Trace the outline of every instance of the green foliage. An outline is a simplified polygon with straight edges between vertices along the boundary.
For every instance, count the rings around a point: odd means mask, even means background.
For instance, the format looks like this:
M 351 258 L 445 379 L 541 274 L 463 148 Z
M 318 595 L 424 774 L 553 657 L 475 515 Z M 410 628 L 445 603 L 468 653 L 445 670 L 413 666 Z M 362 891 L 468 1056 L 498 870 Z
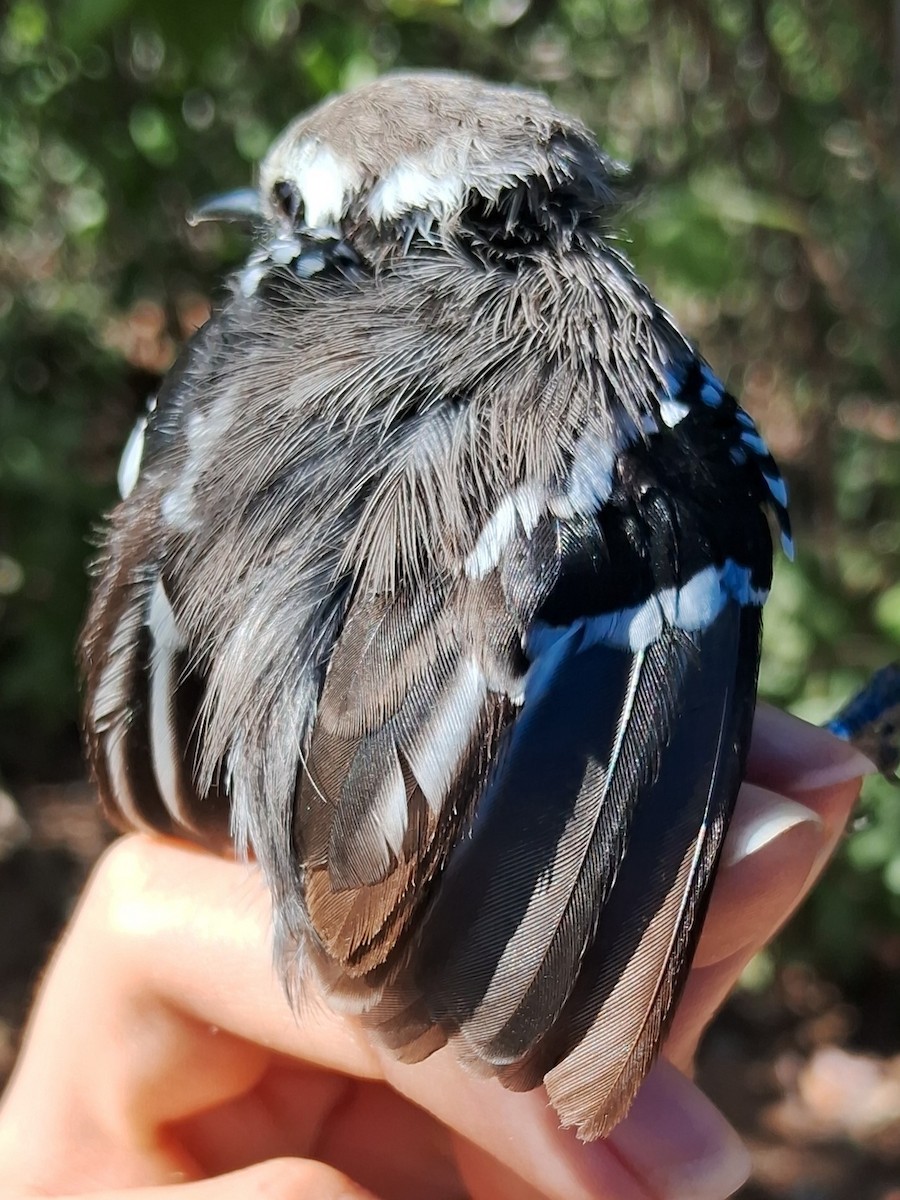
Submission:
M 790 477 L 800 552 L 796 565 L 780 564 L 768 618 L 762 692 L 816 720 L 826 717 L 873 666 L 899 654 L 900 589 L 900 240 L 896 86 L 890 6 L 866 0 L 373 0 L 364 5 L 319 0 L 14 0 L 0 17 L 0 754 L 7 772 L 35 777 L 71 766 L 76 706 L 72 649 L 84 601 L 91 526 L 113 496 L 114 460 L 131 422 L 226 268 L 244 252 L 236 235 L 183 223 L 192 203 L 211 192 L 245 184 L 270 139 L 291 116 L 327 93 L 401 65 L 451 67 L 542 86 L 590 123 L 613 154 L 635 164 L 643 198 L 612 218 L 626 250 L 757 418 Z M 850 961 L 864 928 L 874 930 L 900 917 L 900 806 L 886 785 L 868 790 L 864 820 L 806 916 L 805 935 L 814 953 Z

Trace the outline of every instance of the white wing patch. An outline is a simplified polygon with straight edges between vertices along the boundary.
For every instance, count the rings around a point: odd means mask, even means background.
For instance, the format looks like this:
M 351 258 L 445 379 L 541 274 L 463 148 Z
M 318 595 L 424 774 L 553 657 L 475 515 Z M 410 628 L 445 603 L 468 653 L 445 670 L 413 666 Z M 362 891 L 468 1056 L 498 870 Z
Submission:
M 505 549 L 521 529 L 527 537 L 531 535 L 543 515 L 548 514 L 564 520 L 595 513 L 606 503 L 612 492 L 616 463 L 621 446 L 593 429 L 583 431 L 577 442 L 568 478 L 563 490 L 551 493 L 538 483 L 521 485 L 502 499 L 494 513 L 482 528 L 474 549 L 465 560 L 465 573 L 471 579 L 481 579 L 498 566 Z
M 684 631 L 693 632 L 707 627 L 714 621 L 730 594 L 721 572 L 715 566 L 711 565 L 696 574 L 679 588 L 668 588 L 659 593 L 658 599 L 659 605 L 668 623 Z
M 472 579 L 482 579 L 499 564 L 503 552 L 516 535 L 520 525 L 526 536 L 530 536 L 537 524 L 546 505 L 546 492 L 539 484 L 522 485 L 504 497 L 479 534 L 475 547 L 465 560 L 465 574 Z
M 665 425 L 670 428 L 675 428 L 691 411 L 689 404 L 670 398 L 665 398 L 659 401 L 660 416 Z
M 548 508 L 552 514 L 563 519 L 594 513 L 608 500 L 612 490 L 616 459 L 621 447 L 595 431 L 588 429 L 581 436 L 576 444 L 571 470 L 565 491 L 550 498 Z
M 460 665 L 451 686 L 441 694 L 439 707 L 412 744 L 400 745 L 410 768 L 432 812 L 438 814 L 459 769 L 460 760 L 477 732 L 487 694 L 486 680 L 476 663 L 470 659 Z
M 546 677 L 546 664 L 540 661 L 549 647 L 557 645 L 562 637 L 581 634 L 581 648 L 600 643 L 639 653 L 659 637 L 665 624 L 687 632 L 696 632 L 710 627 L 730 600 L 745 606 L 763 606 L 768 596 L 768 590 L 753 586 L 750 569 L 730 559 L 721 567 L 708 566 L 679 587 L 663 588 L 639 605 L 592 617 L 579 618 L 572 626 L 560 629 L 538 621 L 529 636 L 528 652 L 533 664 L 526 681 L 526 704 L 529 691 L 542 690 L 540 681 Z

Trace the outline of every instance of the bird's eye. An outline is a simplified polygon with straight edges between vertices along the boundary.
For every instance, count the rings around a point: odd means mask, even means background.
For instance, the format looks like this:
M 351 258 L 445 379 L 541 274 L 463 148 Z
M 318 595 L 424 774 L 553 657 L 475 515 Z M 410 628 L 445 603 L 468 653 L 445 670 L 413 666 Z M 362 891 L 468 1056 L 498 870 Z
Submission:
M 304 206 L 302 198 L 295 184 L 287 180 L 280 180 L 274 184 L 271 195 L 273 205 L 279 213 L 293 223 L 302 219 Z

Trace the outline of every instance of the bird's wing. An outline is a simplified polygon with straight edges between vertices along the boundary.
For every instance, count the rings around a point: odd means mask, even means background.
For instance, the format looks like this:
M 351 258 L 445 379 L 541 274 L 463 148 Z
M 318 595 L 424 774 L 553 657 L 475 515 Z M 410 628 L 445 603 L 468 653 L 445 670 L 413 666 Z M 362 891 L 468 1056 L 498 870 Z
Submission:
M 119 469 L 119 482 L 123 503 L 116 512 L 95 571 L 97 579 L 80 648 L 86 682 L 85 719 L 88 753 L 108 815 L 119 827 L 177 834 L 220 846 L 228 839 L 229 805 L 217 779 L 199 793 L 194 781 L 200 756 L 198 714 L 203 692 L 203 674 L 173 609 L 174 584 L 168 564 L 171 535 L 158 517 L 164 498 L 163 486 L 152 478 L 155 462 L 183 456 L 187 413 L 185 405 L 192 376 L 206 371 L 219 349 L 217 324 L 212 321 L 194 334 L 124 447 Z M 144 483 L 139 495 L 129 501 L 140 479 Z
M 149 429 L 157 460 L 114 523 L 87 629 L 89 735 L 102 792 L 121 822 L 220 841 L 231 828 L 255 850 L 269 876 L 283 950 L 317 966 L 326 984 L 402 1055 L 415 1059 L 450 1038 L 468 1062 L 522 1088 L 544 1080 L 565 1121 L 595 1135 L 622 1115 L 658 1046 L 684 978 L 740 778 L 755 694 L 761 604 L 771 580 L 771 543 L 762 505 L 773 507 L 787 536 L 783 483 L 752 424 L 701 362 L 679 367 L 645 430 L 611 448 L 601 428 L 583 430 L 558 488 L 519 482 L 487 512 L 455 568 L 401 577 L 391 592 L 365 589 L 365 573 L 334 589 L 348 534 L 318 545 L 294 513 L 328 498 L 326 458 L 298 469 L 289 444 L 282 448 L 291 506 L 275 509 L 282 477 L 261 476 L 259 497 L 216 526 L 232 481 L 219 462 L 224 437 L 248 439 L 227 461 L 268 471 L 279 429 L 264 440 L 240 409 L 257 364 L 250 360 L 218 386 L 231 388 L 201 413 L 164 402 Z M 203 339 L 193 351 L 205 371 L 216 347 Z M 224 768 L 218 788 L 210 763 Z
M 771 542 L 762 504 L 782 509 L 783 487 L 765 448 L 724 389 L 699 399 L 710 373 L 698 363 L 685 370 L 665 402 L 684 406 L 619 454 L 611 471 L 599 441 L 585 434 L 565 491 L 538 512 L 518 498 L 501 522 L 489 517 L 460 577 L 400 595 L 356 600 L 338 642 L 322 693 L 294 824 L 297 853 L 305 864 L 308 914 L 336 988 L 398 1052 L 412 1059 L 453 1038 L 464 1060 L 518 1088 L 545 1080 L 563 1120 L 592 1136 L 613 1127 L 652 1062 L 685 978 L 743 768 L 755 696 L 762 606 L 771 578 Z M 578 479 L 594 455 L 594 484 Z

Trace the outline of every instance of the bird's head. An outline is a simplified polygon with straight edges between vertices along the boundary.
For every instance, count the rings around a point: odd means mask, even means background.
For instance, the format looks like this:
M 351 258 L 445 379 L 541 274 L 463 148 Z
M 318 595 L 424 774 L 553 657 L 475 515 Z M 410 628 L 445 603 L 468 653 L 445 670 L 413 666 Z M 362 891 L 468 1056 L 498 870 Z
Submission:
M 414 242 L 440 247 L 449 234 L 484 260 L 517 262 L 543 248 L 568 247 L 579 230 L 596 229 L 613 205 L 618 165 L 605 156 L 583 124 L 561 113 L 542 95 L 447 73 L 391 74 L 350 93 L 332 98 L 295 120 L 276 141 L 260 166 L 258 189 L 215 202 L 199 215 L 251 214 L 262 219 L 274 260 L 293 261 L 293 251 L 304 245 L 308 252 L 300 273 L 313 274 L 327 246 L 338 245 L 373 266 L 408 252 Z

